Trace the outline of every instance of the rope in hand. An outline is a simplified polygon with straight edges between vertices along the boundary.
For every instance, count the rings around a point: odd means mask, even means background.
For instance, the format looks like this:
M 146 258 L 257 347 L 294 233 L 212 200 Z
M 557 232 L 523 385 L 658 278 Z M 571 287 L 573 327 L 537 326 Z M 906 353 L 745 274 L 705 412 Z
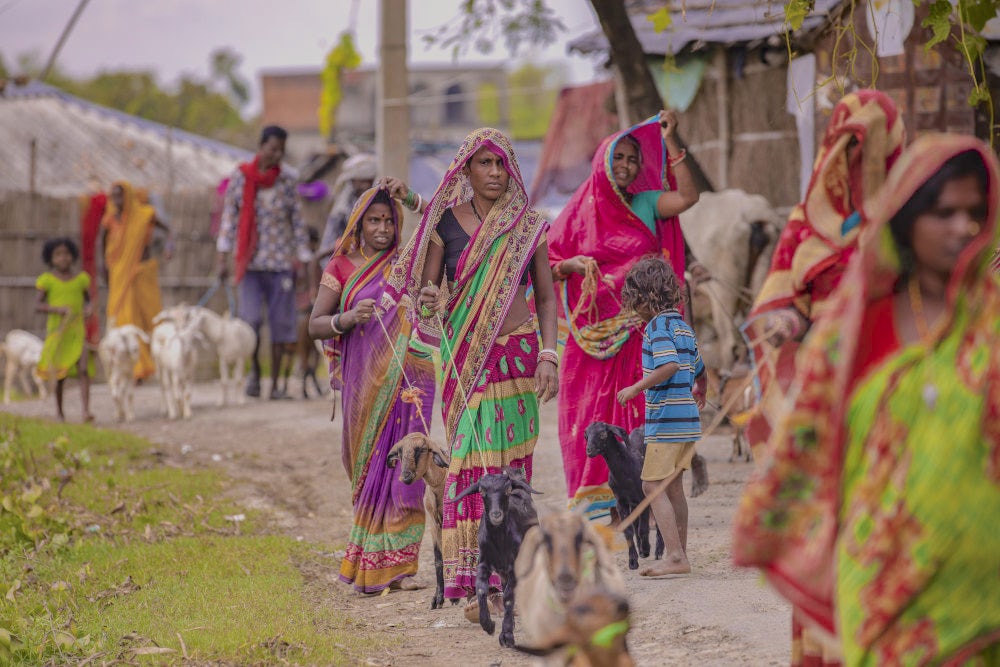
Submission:
M 430 426 L 427 422 L 422 411 L 423 403 L 422 396 L 424 392 L 420 388 L 413 385 L 408 377 L 402 360 L 398 356 L 395 344 L 382 319 L 376 312 L 374 317 L 377 319 L 389 345 L 392 350 L 392 356 L 398 367 L 405 383 L 408 386 L 400 392 L 400 397 L 404 402 L 413 404 L 416 408 L 426 435 L 430 435 Z
M 454 357 L 454 354 L 446 334 L 443 318 L 441 312 L 435 309 L 434 316 L 441 331 L 441 343 L 448 355 L 451 367 L 451 372 L 455 373 L 456 381 L 466 413 L 469 414 L 471 420 L 471 410 L 469 405 L 468 396 L 461 381 L 461 375 L 457 368 Z M 483 475 L 488 474 L 488 468 L 485 463 L 484 453 L 484 449 L 477 430 L 473 427 L 472 432 L 476 448 L 480 456 L 480 464 L 483 470 Z M 433 286 L 432 282 L 428 280 L 428 286 Z M 446 282 L 447 278 L 443 276 L 441 280 Z M 445 373 L 450 372 L 445 367 Z M 421 309 L 425 308 L 421 305 Z

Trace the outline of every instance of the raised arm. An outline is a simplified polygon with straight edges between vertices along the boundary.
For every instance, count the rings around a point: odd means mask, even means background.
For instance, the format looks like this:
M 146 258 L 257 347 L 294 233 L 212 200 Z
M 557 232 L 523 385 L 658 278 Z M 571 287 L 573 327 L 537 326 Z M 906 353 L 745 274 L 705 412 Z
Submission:
M 676 179 L 677 189 L 672 191 L 663 192 L 657 201 L 657 213 L 660 218 L 668 218 L 679 214 L 697 203 L 699 195 L 690 170 L 685 161 L 687 153 L 681 147 L 676 137 L 675 132 L 677 125 L 677 114 L 672 110 L 660 112 L 661 135 L 667 150 L 667 158 Z

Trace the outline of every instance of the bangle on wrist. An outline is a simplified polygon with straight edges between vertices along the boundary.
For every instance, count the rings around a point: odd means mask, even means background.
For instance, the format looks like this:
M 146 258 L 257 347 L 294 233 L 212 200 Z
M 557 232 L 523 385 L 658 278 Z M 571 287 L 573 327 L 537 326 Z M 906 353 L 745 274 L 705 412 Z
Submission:
M 676 157 L 668 155 L 668 162 L 671 167 L 675 166 L 679 164 L 686 159 L 687 155 L 686 149 L 682 149 Z
M 343 335 L 346 331 L 339 329 L 339 322 L 340 314 L 338 313 L 330 316 L 330 326 L 335 336 L 339 336 Z
M 553 349 L 543 349 L 538 352 L 537 362 L 540 363 L 544 361 L 549 361 L 558 367 L 559 363 L 557 352 Z

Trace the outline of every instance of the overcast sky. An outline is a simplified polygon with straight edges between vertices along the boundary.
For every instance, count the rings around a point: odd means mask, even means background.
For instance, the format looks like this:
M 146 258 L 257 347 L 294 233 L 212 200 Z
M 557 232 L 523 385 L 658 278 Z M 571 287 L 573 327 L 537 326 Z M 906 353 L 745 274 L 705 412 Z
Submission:
M 378 0 L 181 0 L 91 0 L 59 56 L 58 66 L 74 75 L 90 75 L 102 69 L 152 69 L 159 72 L 161 83 L 172 83 L 184 72 L 207 75 L 209 55 L 217 47 L 228 46 L 244 57 L 241 72 L 252 81 L 255 95 L 249 111 L 257 110 L 258 73 L 262 70 L 321 66 L 325 54 L 350 23 L 352 8 L 356 8 L 356 43 L 366 64 L 377 63 Z M 14 68 L 18 54 L 35 51 L 44 62 L 80 0 L 0 0 L 0 50 L 9 68 Z M 595 60 L 566 54 L 566 43 L 571 39 L 599 28 L 588 0 L 549 0 L 567 28 L 555 45 L 531 56 L 539 61 L 564 61 L 571 83 L 589 81 L 595 77 Z M 427 49 L 420 37 L 458 14 L 459 0 L 410 0 L 410 63 L 451 62 L 450 52 L 437 47 Z M 464 61 L 495 62 L 509 58 L 502 45 L 489 57 L 469 52 Z

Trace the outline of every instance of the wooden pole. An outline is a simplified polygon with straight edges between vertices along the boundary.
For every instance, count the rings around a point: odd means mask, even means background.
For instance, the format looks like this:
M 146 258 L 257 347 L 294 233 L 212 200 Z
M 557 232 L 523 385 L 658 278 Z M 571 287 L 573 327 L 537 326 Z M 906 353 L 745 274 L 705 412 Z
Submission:
M 33 195 L 36 193 L 36 182 L 37 160 L 37 142 L 36 138 L 32 138 L 29 143 L 30 156 L 29 157 L 29 193 Z
M 379 176 L 394 176 L 409 184 L 410 134 L 408 91 L 407 43 L 407 0 L 380 0 L 379 26 L 380 30 L 379 59 L 377 88 L 376 151 L 379 167 Z M 416 223 L 412 216 L 408 216 L 404 221 L 401 241 L 405 242 L 416 227 Z
M 731 146 L 731 134 L 727 61 L 725 48 L 719 48 L 714 59 L 714 67 L 718 75 L 717 84 L 717 112 L 719 120 L 718 130 L 719 134 L 718 179 L 719 186 L 723 189 L 728 189 L 729 161 Z

